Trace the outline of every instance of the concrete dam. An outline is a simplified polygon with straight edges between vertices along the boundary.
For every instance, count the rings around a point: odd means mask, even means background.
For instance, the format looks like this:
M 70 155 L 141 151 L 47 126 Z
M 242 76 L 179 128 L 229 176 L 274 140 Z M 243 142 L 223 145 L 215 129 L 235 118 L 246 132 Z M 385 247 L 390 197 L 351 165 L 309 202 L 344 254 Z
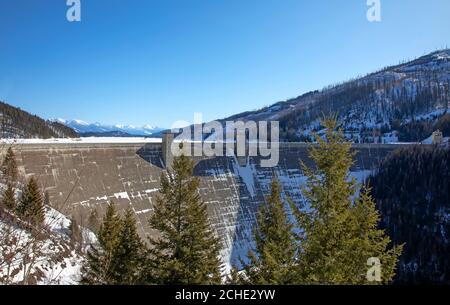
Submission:
M 94 208 L 102 216 L 108 201 L 113 200 L 121 211 L 131 206 L 135 214 L 139 233 L 143 238 L 152 233 L 147 224 L 160 186 L 160 175 L 165 170 L 163 154 L 163 144 L 159 143 L 138 144 L 134 143 L 99 144 L 72 143 L 70 144 L 22 144 L 14 145 L 19 170 L 24 177 L 34 176 L 38 178 L 42 189 L 46 191 L 51 205 L 65 214 L 78 218 L 82 224 Z M 238 158 L 230 156 L 216 157 L 196 157 L 194 173 L 201 181 L 200 193 L 207 206 L 211 223 L 223 241 L 222 258 L 227 267 L 238 262 L 240 257 L 244 258 L 253 243 L 252 232 L 258 207 L 270 192 L 270 183 L 274 172 L 278 175 L 283 191 L 283 196 L 288 196 L 297 204 L 302 204 L 301 186 L 306 181 L 300 169 L 300 159 L 312 166 L 308 156 L 308 145 L 299 143 L 280 143 L 279 164 L 274 168 L 262 168 L 257 157 Z M 398 145 L 371 145 L 365 144 L 352 147 L 357 152 L 351 174 L 361 181 L 390 153 L 402 146 Z

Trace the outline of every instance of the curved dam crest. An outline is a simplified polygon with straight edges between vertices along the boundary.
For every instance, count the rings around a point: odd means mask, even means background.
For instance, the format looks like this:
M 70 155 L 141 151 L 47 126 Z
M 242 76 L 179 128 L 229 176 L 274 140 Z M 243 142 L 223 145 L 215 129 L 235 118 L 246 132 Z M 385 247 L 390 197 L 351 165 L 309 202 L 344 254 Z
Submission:
M 145 240 L 147 235 L 155 233 L 147 226 L 160 185 L 160 176 L 165 170 L 162 143 L 120 143 L 112 144 L 78 143 L 76 144 L 21 144 L 13 146 L 20 172 L 26 177 L 33 175 L 38 178 L 41 188 L 48 192 L 50 204 L 63 213 L 77 218 L 80 224 L 86 223 L 89 214 L 95 208 L 102 217 L 109 200 L 114 200 L 121 211 L 131 206 L 135 214 L 139 233 Z M 194 175 L 200 178 L 200 194 L 207 205 L 210 221 L 223 242 L 222 257 L 228 271 L 231 264 L 238 264 L 239 257 L 244 258 L 253 243 L 252 232 L 258 207 L 270 192 L 270 183 L 274 172 L 278 175 L 283 191 L 283 196 L 288 196 L 297 204 L 305 208 L 300 190 L 305 181 L 300 168 L 300 159 L 310 166 L 311 162 L 308 157 L 308 145 L 301 143 L 280 143 L 279 164 L 274 168 L 261 168 L 258 157 L 237 158 L 228 156 L 218 157 L 194 157 L 195 163 Z M 357 152 L 351 174 L 361 181 L 367 177 L 388 154 L 403 145 L 391 145 L 363 144 L 352 147 Z

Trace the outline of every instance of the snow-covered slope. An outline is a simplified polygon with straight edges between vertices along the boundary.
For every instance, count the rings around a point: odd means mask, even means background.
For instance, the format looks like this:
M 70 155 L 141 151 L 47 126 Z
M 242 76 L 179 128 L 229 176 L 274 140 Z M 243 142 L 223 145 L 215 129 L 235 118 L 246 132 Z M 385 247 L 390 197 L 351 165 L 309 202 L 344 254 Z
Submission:
M 84 260 L 83 251 L 76 251 L 74 245 L 70 243 L 69 230 L 70 220 L 65 216 L 54 209 L 46 206 L 45 211 L 45 228 L 38 233 L 32 233 L 22 227 L 17 219 L 3 215 L 0 219 L 0 284 L 48 284 L 52 285 L 69 284 L 76 284 L 80 279 L 80 269 Z M 87 229 L 81 228 L 84 244 L 88 244 L 96 241 L 95 235 Z M 81 245 L 81 249 L 85 246 Z
M 431 53 L 409 62 L 386 68 L 372 74 L 320 90 L 308 93 L 293 99 L 275 104 L 256 111 L 242 113 L 223 120 L 240 120 L 247 121 L 276 120 L 280 122 L 280 136 L 283 141 L 301 141 L 310 139 L 312 131 L 320 131 L 319 120 L 324 114 L 337 113 L 349 138 L 356 142 L 392 142 L 396 140 L 395 133 L 399 133 L 400 140 L 407 138 L 418 129 L 414 126 L 407 126 L 414 120 L 438 120 L 448 109 L 450 102 L 450 49 Z

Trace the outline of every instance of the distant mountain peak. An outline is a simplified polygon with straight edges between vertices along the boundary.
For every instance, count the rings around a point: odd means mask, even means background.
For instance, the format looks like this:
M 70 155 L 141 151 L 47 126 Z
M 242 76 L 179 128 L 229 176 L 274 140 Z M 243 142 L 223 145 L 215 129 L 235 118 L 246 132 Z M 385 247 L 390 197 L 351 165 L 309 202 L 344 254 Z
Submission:
M 79 119 L 75 120 L 70 120 L 58 119 L 58 123 L 59 122 L 67 126 L 72 128 L 82 135 L 85 134 L 102 136 L 100 135 L 105 134 L 113 134 L 121 135 L 126 134 L 132 136 L 151 136 L 151 135 L 159 132 L 164 129 L 147 124 L 141 127 L 138 127 L 134 125 L 116 124 L 103 124 L 98 122 L 94 123 L 89 123 Z
M 86 126 L 90 124 L 82 120 L 76 119 L 77 120 L 73 120 L 74 122 L 80 125 L 85 125 Z
M 151 130 L 158 129 L 158 127 L 156 126 L 151 125 L 147 124 L 142 127 L 144 129 Z

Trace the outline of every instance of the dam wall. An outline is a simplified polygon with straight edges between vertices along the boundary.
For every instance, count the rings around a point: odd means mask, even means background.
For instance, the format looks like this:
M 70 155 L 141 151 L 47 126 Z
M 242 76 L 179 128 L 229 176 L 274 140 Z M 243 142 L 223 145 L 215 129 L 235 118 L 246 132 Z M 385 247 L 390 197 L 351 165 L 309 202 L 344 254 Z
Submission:
M 147 225 L 160 185 L 160 176 L 165 170 L 161 143 L 133 144 L 134 143 L 98 144 L 73 143 L 69 144 L 20 144 L 13 147 L 16 154 L 19 170 L 23 177 L 35 176 L 39 181 L 41 188 L 47 192 L 50 204 L 63 213 L 77 218 L 81 223 L 86 222 L 88 216 L 94 208 L 102 216 L 109 200 L 114 200 L 121 211 L 131 206 L 136 217 L 139 234 L 144 238 L 150 234 L 154 234 Z M 308 145 L 299 143 L 280 143 L 279 165 L 274 168 L 261 168 L 259 157 L 237 158 L 233 156 L 215 157 L 196 157 L 194 173 L 200 180 L 200 194 L 207 205 L 210 220 L 223 242 L 222 256 L 227 267 L 238 263 L 239 257 L 244 258 L 253 243 L 252 232 L 258 207 L 270 192 L 270 183 L 274 173 L 278 176 L 283 190 L 283 196 L 288 196 L 298 205 L 304 204 L 300 190 L 305 181 L 300 166 L 300 159 L 310 166 L 311 162 L 308 157 Z M 356 152 L 352 175 L 361 181 L 366 178 L 386 156 L 402 145 L 375 145 L 363 144 L 352 147 Z

